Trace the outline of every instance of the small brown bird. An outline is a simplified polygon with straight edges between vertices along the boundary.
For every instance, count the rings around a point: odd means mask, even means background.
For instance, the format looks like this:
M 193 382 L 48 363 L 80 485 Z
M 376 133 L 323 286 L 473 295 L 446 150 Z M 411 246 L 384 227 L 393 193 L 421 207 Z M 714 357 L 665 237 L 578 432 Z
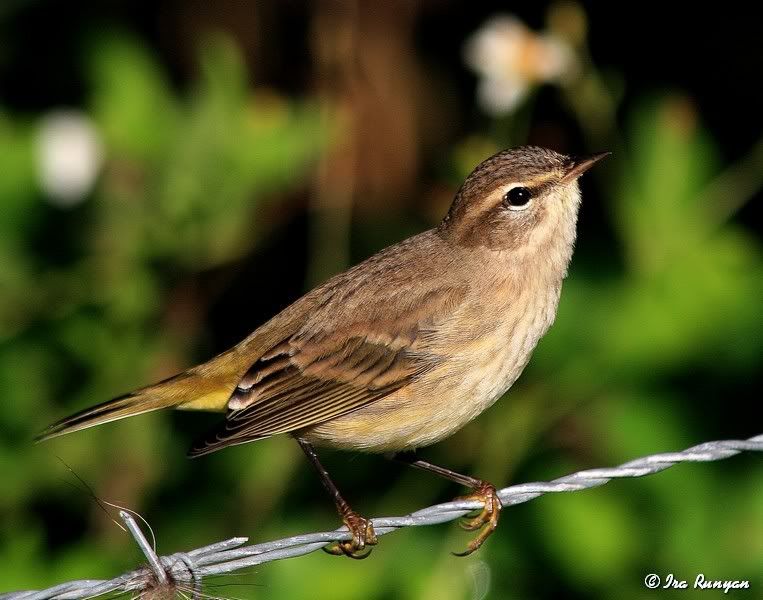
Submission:
M 329 548 L 332 553 L 363 558 L 363 549 L 377 542 L 372 523 L 351 509 L 319 461 L 312 445 L 397 455 L 399 459 L 473 489 L 469 498 L 485 502 L 481 514 L 465 523 L 466 529 L 483 529 L 462 555 L 476 551 L 497 526 L 501 505 L 493 485 L 403 454 L 446 438 L 480 414 L 506 392 L 521 373 L 537 343 L 554 321 L 562 283 L 573 251 L 580 196 L 577 178 L 608 153 L 575 159 L 540 147 L 522 147 L 501 152 L 479 164 L 464 182 L 441 225 L 388 248 L 317 287 L 257 329 L 237 346 L 179 375 L 70 416 L 49 427 L 38 438 L 45 439 L 126 417 L 164 408 L 227 411 L 225 422 L 216 434 L 190 451 L 192 457 L 278 434 L 292 434 L 316 468 L 352 537 Z

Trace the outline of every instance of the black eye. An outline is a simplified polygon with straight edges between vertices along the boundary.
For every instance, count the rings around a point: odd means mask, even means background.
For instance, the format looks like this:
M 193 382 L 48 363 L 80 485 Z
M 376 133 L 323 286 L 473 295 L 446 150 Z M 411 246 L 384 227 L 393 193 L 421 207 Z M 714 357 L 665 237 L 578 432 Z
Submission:
M 525 187 L 515 187 L 507 192 L 504 197 L 504 203 L 510 207 L 521 207 L 526 205 L 532 197 L 532 195 L 529 189 Z

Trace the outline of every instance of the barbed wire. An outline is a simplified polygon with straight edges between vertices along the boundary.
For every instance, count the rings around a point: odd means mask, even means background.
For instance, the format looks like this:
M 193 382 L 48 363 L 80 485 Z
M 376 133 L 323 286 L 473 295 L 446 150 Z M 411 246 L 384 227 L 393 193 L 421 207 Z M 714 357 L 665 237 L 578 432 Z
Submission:
M 322 548 L 331 542 L 347 540 L 350 536 L 345 527 L 331 531 L 299 535 L 274 541 L 247 546 L 248 537 L 237 537 L 193 550 L 160 557 L 155 552 L 131 514 L 122 509 L 120 516 L 147 558 L 147 565 L 110 580 L 83 580 L 67 582 L 44 590 L 15 592 L 0 594 L 0 600 L 70 600 L 92 598 L 109 593 L 163 591 L 167 593 L 179 588 L 192 591 L 194 598 L 200 597 L 203 579 L 209 576 L 233 572 L 277 560 L 305 555 Z M 526 502 L 547 493 L 572 492 L 601 486 L 613 479 L 644 476 L 656 473 L 682 462 L 709 462 L 731 457 L 745 451 L 763 451 L 763 434 L 744 440 L 727 440 L 708 442 L 677 452 L 654 454 L 627 462 L 617 467 L 584 470 L 551 481 L 519 484 L 499 490 L 498 495 L 504 507 Z M 434 525 L 451 521 L 483 507 L 479 501 L 454 501 L 431 506 L 404 516 L 372 518 L 377 537 L 401 528 Z

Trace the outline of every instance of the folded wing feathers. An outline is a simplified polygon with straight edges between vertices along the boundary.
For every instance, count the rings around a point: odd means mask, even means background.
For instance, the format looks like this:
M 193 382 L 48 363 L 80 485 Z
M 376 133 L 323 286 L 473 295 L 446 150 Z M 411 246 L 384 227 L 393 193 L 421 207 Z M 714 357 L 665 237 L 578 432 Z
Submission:
M 441 358 L 421 350 L 418 343 L 426 339 L 428 329 L 441 318 L 448 318 L 463 297 L 465 291 L 460 288 L 437 288 L 417 302 L 396 295 L 407 304 L 403 312 L 387 306 L 395 318 L 390 318 L 381 307 L 373 321 L 347 323 L 339 330 L 330 327 L 322 328 L 316 312 L 312 317 L 313 321 L 287 338 L 274 344 L 246 373 L 231 396 L 225 424 L 208 440 L 190 451 L 191 457 L 206 454 L 222 448 L 282 433 L 293 432 L 347 414 L 398 390 L 436 365 Z M 316 309 L 330 321 L 333 310 L 345 311 L 350 298 L 347 294 L 340 297 L 336 295 L 337 290 L 327 290 L 332 300 L 317 304 Z

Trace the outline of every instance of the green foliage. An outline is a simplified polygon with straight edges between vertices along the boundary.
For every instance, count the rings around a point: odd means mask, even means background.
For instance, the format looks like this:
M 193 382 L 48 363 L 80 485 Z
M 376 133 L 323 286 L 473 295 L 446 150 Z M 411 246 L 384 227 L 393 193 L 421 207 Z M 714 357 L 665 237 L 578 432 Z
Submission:
M 104 576 L 130 565 L 136 556 L 122 545 L 120 560 L 108 560 L 91 539 L 81 539 L 54 557 L 44 558 L 46 532 L 26 518 L 27 504 L 42 503 L 69 476 L 49 447 L 31 448 L 28 440 L 52 415 L 115 394 L 184 363 L 194 346 L 190 336 L 173 345 L 171 333 L 154 327 L 163 317 L 171 285 L 182 276 L 235 260 L 252 247 L 256 207 L 271 196 L 297 186 L 328 141 L 328 132 L 311 105 L 282 98 L 265 91 L 250 91 L 242 59 L 234 43 L 222 36 L 211 37 L 201 46 L 199 78 L 187 92 L 176 93 L 152 55 L 135 38 L 108 31 L 93 38 L 84 55 L 90 83 L 89 114 L 103 138 L 107 162 L 93 194 L 68 214 L 46 204 L 37 182 L 37 134 L 29 119 L 0 114 L 0 210 L 0 383 L 5 395 L 0 407 L 0 463 L 3 467 L 3 484 L 0 488 L 0 553 L 7 558 L 5 565 L 25 564 L 23 568 L 2 572 L 1 587 L 44 585 L 75 576 Z M 168 471 L 154 461 L 155 453 L 169 442 L 159 419 L 117 432 L 88 434 L 66 447 L 66 458 L 95 488 L 126 483 L 127 505 L 140 506 L 139 496 Z M 123 460 L 113 461 L 92 450 L 94 443 L 132 449 Z M 39 234 L 54 221 L 57 238 L 76 242 L 61 250 Z M 73 511 L 88 514 L 87 492 L 73 492 L 83 502 Z
M 153 525 L 163 554 L 243 534 L 255 541 L 333 527 L 336 517 L 290 441 L 277 439 L 189 463 L 182 458 L 189 440 L 171 427 L 168 415 L 147 415 L 33 448 L 27 440 L 53 418 L 188 366 L 205 335 L 194 306 L 179 317 L 167 314 L 177 284 L 215 267 L 228 268 L 262 241 L 256 216 L 265 201 L 275 203 L 311 179 L 311 168 L 338 133 L 318 114 L 314 101 L 289 99 L 250 86 L 241 54 L 230 39 L 215 34 L 200 46 L 198 75 L 189 87 L 179 92 L 148 49 L 123 32 L 105 31 L 92 38 L 83 55 L 89 90 L 85 110 L 102 136 L 107 160 L 98 183 L 84 203 L 67 211 L 48 205 L 37 181 L 34 118 L 0 112 L 0 429 L 0 590 L 51 585 L 67 579 L 113 576 L 140 560 L 132 542 L 105 517 L 55 456 L 60 455 L 100 496 L 142 512 Z M 582 238 L 555 324 L 519 384 L 481 419 L 428 453 L 438 462 L 505 483 L 556 477 L 581 468 L 612 465 L 644 454 L 680 449 L 714 435 L 739 436 L 743 415 L 720 424 L 701 410 L 725 414 L 710 393 L 700 402 L 703 390 L 754 378 L 763 344 L 763 265 L 759 243 L 738 223 L 717 221 L 718 212 L 701 199 L 723 168 L 717 146 L 685 98 L 668 93 L 634 101 L 621 141 L 616 123 L 597 123 L 596 144 L 605 135 L 618 151 L 599 180 L 585 176 L 584 191 L 598 190 L 609 210 L 612 256 L 593 256 Z M 384 538 L 369 560 L 360 563 L 316 555 L 266 565 L 247 575 L 211 580 L 208 591 L 225 597 L 378 598 L 556 597 L 559 588 L 593 598 L 644 598 L 642 579 L 648 573 L 747 579 L 760 590 L 763 555 L 763 469 L 759 458 L 712 465 L 686 465 L 646 479 L 622 481 L 588 492 L 549 497 L 505 510 L 502 526 L 478 555 L 462 561 L 449 555 L 468 539 L 453 526 L 409 530 Z M 421 473 L 395 472 L 374 492 L 367 462 L 342 456 L 333 471 L 359 510 L 374 514 L 410 511 L 458 492 Z M 469 132 L 441 179 L 458 182 L 478 160 L 505 142 L 500 136 Z M 567 102 L 582 130 L 592 118 Z M 599 95 L 591 103 L 605 107 L 609 99 Z M 227 583 L 248 583 L 243 592 Z
M 327 134 L 313 107 L 291 103 L 266 92 L 250 93 L 241 56 L 230 40 L 219 35 L 208 38 L 201 48 L 199 80 L 185 98 L 176 98 L 147 50 L 120 36 L 96 40 L 93 44 L 89 70 L 93 84 L 92 112 L 120 169 L 113 177 L 139 179 L 137 187 L 129 181 L 112 181 L 109 226 L 123 225 L 117 234 L 133 236 L 132 250 L 181 263 L 186 268 L 195 269 L 223 262 L 248 249 L 252 228 L 250 213 L 254 199 L 277 190 L 281 192 L 300 181 L 295 177 L 327 142 Z M 122 213 L 137 210 L 146 211 L 137 224 Z

